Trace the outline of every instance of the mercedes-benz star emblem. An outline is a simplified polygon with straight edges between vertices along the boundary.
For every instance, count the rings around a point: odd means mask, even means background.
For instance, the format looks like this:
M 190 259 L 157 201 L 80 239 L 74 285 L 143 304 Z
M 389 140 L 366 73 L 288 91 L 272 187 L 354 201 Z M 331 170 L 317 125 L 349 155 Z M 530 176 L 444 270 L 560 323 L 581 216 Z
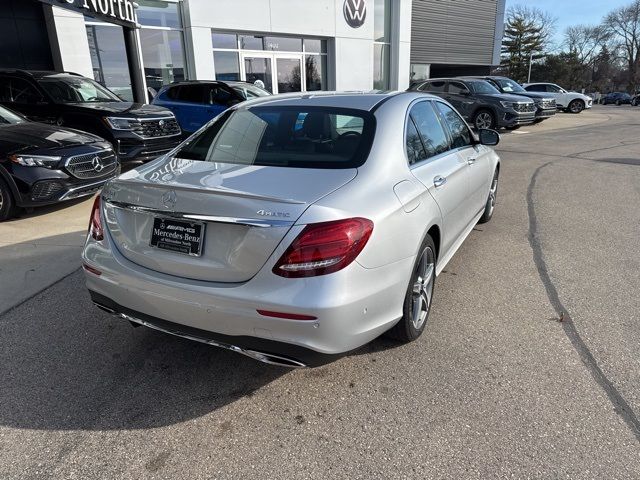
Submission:
M 95 172 L 100 173 L 104 168 L 104 163 L 103 165 L 102 160 L 99 156 L 95 156 L 92 160 L 92 166 Z
M 165 207 L 169 209 L 173 209 L 175 206 L 177 202 L 177 195 L 175 191 L 171 190 L 166 192 L 162 195 L 162 202 Z
M 366 0 L 345 0 L 343 10 L 344 16 L 346 21 L 349 26 L 355 29 L 360 27 L 364 24 L 366 17 L 367 10 L 366 5 Z

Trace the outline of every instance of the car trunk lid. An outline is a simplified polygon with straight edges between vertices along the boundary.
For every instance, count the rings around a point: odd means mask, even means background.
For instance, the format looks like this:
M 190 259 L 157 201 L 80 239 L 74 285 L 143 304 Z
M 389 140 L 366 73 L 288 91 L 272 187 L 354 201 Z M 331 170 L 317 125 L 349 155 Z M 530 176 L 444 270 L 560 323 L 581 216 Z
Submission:
M 215 163 L 172 158 L 168 158 L 126 173 L 108 185 L 104 192 L 106 225 L 118 251 L 132 262 L 158 272 L 196 280 L 234 283 L 247 281 L 257 273 L 295 222 L 310 205 L 349 182 L 356 176 L 357 169 L 315 169 L 253 166 Z M 171 251 L 151 246 L 152 233 L 160 226 L 161 219 L 168 220 L 164 223 L 186 222 L 197 226 L 204 225 L 200 255 Z

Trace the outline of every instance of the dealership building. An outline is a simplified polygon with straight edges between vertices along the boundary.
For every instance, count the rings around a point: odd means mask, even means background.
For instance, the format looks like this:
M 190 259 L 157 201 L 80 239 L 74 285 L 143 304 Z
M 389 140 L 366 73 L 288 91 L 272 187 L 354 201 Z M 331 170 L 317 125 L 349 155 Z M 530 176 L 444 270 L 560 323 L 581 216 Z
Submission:
M 0 0 L 0 68 L 70 71 L 94 78 L 125 98 L 144 100 L 149 92 L 169 83 L 186 79 L 244 80 L 262 85 L 273 93 L 324 90 L 406 89 L 412 81 L 443 76 L 488 73 L 492 65 L 498 65 L 506 0 L 136 0 L 49 0 Z

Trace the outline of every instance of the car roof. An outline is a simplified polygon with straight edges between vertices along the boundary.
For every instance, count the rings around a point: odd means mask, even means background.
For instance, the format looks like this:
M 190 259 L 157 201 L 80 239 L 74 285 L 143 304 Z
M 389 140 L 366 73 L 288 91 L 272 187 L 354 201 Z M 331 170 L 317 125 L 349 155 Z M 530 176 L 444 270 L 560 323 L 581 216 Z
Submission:
M 182 81 L 173 82 L 167 86 L 169 87 L 191 85 L 208 85 L 215 84 L 238 85 L 253 86 L 253 84 L 248 82 L 240 81 L 234 81 L 212 80 L 186 80 Z
M 287 93 L 253 99 L 242 103 L 240 108 L 248 108 L 254 106 L 264 106 L 268 105 L 273 106 L 308 106 L 349 108 L 359 110 L 372 111 L 379 105 L 390 98 L 401 95 L 414 93 L 416 92 L 408 92 L 392 91 L 388 92 L 374 91 L 349 91 L 345 92 L 327 91 L 320 91 L 316 92 Z M 427 96 L 424 93 L 419 95 Z
M 37 80 L 47 77 L 66 77 L 70 76 L 83 77 L 80 74 L 72 72 L 63 72 L 40 70 L 33 70 L 11 69 L 0 69 L 0 73 L 5 74 L 9 74 L 20 75 L 29 77 L 33 78 Z

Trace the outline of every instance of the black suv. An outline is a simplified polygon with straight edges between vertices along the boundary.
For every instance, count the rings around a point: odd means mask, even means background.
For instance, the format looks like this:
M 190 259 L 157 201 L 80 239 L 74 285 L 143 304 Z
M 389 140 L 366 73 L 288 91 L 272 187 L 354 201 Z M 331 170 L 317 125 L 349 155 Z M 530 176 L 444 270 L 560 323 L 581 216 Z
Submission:
M 536 106 L 535 124 L 554 116 L 557 112 L 557 106 L 555 98 L 549 96 L 542 93 L 530 92 L 526 90 L 518 83 L 510 78 L 499 76 L 484 76 L 480 77 L 472 77 L 485 80 L 489 82 L 503 94 L 517 95 L 529 98 L 533 100 Z
M 536 107 L 534 101 L 520 96 L 503 94 L 487 81 L 478 79 L 456 78 L 442 78 L 440 79 L 433 79 L 413 85 L 410 90 L 428 93 L 442 97 L 454 106 L 463 117 L 477 129 L 491 129 L 503 127 L 510 129 L 514 129 L 520 126 L 533 123 L 535 119 Z
M 11 218 L 19 207 L 31 207 L 45 205 L 95 194 L 109 180 L 120 173 L 120 165 L 110 143 L 94 135 L 72 129 L 29 121 L 25 117 L 0 106 L 0 221 Z
M 31 120 L 79 129 L 99 136 L 109 141 L 116 149 L 121 162 L 134 161 L 146 161 L 157 157 L 171 150 L 181 141 L 181 130 L 172 112 L 161 107 L 127 102 L 95 81 L 76 74 L 40 71 L 0 70 L 0 104 L 19 112 Z

